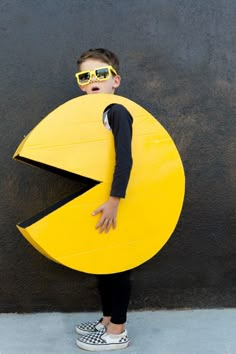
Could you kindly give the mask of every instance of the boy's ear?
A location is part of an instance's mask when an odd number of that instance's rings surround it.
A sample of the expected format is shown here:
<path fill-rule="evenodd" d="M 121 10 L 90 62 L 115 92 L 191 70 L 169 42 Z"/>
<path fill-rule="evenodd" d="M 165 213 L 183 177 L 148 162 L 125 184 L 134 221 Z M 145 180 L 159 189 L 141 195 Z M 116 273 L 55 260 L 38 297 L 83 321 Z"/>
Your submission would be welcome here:
<path fill-rule="evenodd" d="M 113 88 L 118 88 L 120 86 L 121 80 L 121 76 L 120 75 L 116 75 L 113 80 Z"/>

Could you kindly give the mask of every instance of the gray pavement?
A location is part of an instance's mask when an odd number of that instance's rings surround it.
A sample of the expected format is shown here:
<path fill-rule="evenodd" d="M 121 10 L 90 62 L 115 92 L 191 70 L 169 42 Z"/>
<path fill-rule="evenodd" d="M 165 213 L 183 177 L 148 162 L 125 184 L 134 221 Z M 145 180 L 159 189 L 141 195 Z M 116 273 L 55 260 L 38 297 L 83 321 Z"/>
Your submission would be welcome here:
<path fill-rule="evenodd" d="M 131 345 L 126 349 L 113 352 L 119 354 L 222 354 L 236 354 L 236 309 L 228 309 L 216 310 L 211 310 L 152 311 L 144 311 L 130 312 L 127 327 L 129 335 L 131 339 Z M 77 335 L 74 330 L 74 326 L 79 322 L 96 320 L 101 315 L 98 313 L 38 313 L 34 314 L 0 314 L 0 354 L 68 354 L 89 353 L 76 347 L 75 340 Z M 103 351 L 99 353 L 107 353 Z"/>

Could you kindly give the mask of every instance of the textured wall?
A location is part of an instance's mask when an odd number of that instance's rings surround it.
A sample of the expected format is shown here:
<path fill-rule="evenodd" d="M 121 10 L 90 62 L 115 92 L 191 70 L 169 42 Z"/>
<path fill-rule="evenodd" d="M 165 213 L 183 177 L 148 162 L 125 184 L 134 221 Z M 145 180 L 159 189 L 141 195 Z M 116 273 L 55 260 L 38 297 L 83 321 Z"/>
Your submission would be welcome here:
<path fill-rule="evenodd" d="M 151 0 L 147 1 L 141 0 L 44 0 L 2 0 L 0 6 L 0 34 L 1 42 L 0 69 L 1 158 L 0 271 L 0 311 L 24 311 L 49 310 L 74 311 L 99 309 L 94 276 L 73 271 L 51 262 L 36 252 L 16 230 L 14 225 L 77 189 L 76 183 L 42 170 L 10 160 L 11 156 L 22 139 L 45 115 L 64 102 L 80 94 L 74 80 L 75 64 L 78 55 L 91 47 L 108 47 L 120 56 L 122 71 L 122 85 L 117 93 L 130 98 L 144 107 L 160 120 L 174 139 L 183 159 L 187 180 L 185 204 L 180 221 L 172 237 L 159 254 L 133 272 L 133 295 L 131 308 L 163 308 L 236 306 L 235 215 L 236 170 L 235 154 L 236 120 L 235 50 L 236 46 L 235 28 L 236 2 L 232 0 Z"/>

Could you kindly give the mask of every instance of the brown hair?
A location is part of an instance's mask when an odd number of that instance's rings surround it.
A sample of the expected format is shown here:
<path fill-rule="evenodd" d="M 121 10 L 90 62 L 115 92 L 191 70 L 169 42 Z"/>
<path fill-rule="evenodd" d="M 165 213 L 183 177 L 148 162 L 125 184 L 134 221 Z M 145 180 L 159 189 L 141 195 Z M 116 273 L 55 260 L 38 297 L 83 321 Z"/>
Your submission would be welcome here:
<path fill-rule="evenodd" d="M 109 65 L 111 65 L 116 71 L 118 75 L 119 71 L 119 60 L 117 56 L 112 52 L 106 49 L 100 48 L 96 48 L 98 49 L 90 49 L 82 54 L 81 55 L 79 59 L 77 61 L 78 67 L 80 70 L 80 65 L 86 60 L 90 58 L 97 59 L 103 61 Z"/>

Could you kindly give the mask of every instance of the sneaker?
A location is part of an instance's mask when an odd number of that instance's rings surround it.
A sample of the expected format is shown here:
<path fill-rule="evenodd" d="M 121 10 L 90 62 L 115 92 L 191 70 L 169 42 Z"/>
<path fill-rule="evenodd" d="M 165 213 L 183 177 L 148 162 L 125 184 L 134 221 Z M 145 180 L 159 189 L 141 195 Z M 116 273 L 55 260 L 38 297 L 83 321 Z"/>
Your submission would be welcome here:
<path fill-rule="evenodd" d="M 123 333 L 119 334 L 108 334 L 107 332 L 101 333 L 103 332 L 99 332 L 78 338 L 76 342 L 77 342 L 78 347 L 90 351 L 102 351 L 111 350 L 122 349 L 126 348 L 129 344 L 129 340 L 128 336 L 127 331 L 126 329 Z"/>
<path fill-rule="evenodd" d="M 102 319 L 101 319 L 98 321 L 92 322 L 82 323 L 78 325 L 77 325 L 75 329 L 78 334 L 85 335 L 92 334 L 98 332 L 105 332 L 105 326 L 101 324 Z"/>

